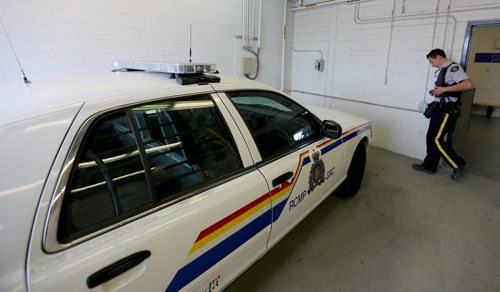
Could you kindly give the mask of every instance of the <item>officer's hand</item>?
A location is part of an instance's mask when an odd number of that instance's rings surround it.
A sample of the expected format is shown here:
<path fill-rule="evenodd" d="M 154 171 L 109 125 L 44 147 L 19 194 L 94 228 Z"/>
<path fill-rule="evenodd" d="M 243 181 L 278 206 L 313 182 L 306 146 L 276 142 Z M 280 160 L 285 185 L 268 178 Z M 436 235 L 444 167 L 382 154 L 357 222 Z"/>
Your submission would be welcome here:
<path fill-rule="evenodd" d="M 429 94 L 432 96 L 438 96 L 446 91 L 444 87 L 437 87 L 429 91 Z"/>

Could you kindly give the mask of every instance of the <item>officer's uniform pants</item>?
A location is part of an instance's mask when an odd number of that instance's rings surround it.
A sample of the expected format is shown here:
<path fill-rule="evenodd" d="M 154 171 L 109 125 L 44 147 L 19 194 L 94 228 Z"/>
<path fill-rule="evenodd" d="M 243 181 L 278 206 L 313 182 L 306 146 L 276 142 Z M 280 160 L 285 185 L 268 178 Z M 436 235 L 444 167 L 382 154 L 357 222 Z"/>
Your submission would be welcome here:
<path fill-rule="evenodd" d="M 440 157 L 442 157 L 444 160 L 451 168 L 456 169 L 460 167 L 465 163 L 464 159 L 457 155 L 452 147 L 451 142 L 447 142 L 444 138 L 455 126 L 457 118 L 453 117 L 446 113 L 441 109 L 434 109 L 434 110 L 431 116 L 426 138 L 427 154 L 422 165 L 427 169 L 433 171 L 437 171 Z"/>

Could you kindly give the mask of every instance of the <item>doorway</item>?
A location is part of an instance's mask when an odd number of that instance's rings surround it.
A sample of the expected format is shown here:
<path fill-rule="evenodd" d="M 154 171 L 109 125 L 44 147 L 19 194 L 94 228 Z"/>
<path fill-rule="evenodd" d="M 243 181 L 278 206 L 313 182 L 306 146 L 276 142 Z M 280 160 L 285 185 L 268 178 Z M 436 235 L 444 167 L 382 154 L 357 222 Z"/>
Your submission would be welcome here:
<path fill-rule="evenodd" d="M 472 113 L 468 127 L 468 131 L 465 141 L 458 148 L 459 152 L 467 160 L 469 167 L 469 173 L 496 180 L 500 180 L 500 156 L 498 152 L 500 145 L 500 81 L 500 34 L 500 20 L 492 20 L 490 21 L 473 21 L 468 23 L 464 46 L 462 53 L 461 64 L 473 81 L 475 88 L 475 94 L 473 104 Z"/>
<path fill-rule="evenodd" d="M 473 81 L 476 89 L 475 90 L 473 113 L 478 114 L 484 114 L 489 117 L 490 116 L 500 117 L 500 83 L 497 81 L 500 80 L 500 20 L 494 20 L 490 21 L 474 21 L 468 23 L 461 63 L 464 68 Z"/>

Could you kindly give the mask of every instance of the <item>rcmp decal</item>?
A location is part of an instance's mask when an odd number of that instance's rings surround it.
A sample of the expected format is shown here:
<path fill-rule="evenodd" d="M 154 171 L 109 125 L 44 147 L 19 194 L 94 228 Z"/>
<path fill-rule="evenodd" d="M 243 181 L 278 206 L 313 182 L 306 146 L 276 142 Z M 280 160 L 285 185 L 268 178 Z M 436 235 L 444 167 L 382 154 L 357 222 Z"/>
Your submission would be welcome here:
<path fill-rule="evenodd" d="M 314 151 L 311 156 L 313 163 L 309 175 L 309 186 L 308 190 L 304 190 L 294 197 L 290 199 L 289 204 L 289 211 L 291 211 L 296 207 L 302 202 L 304 201 L 306 197 L 312 193 L 316 187 L 320 185 L 327 180 L 333 177 L 334 173 L 335 167 L 330 168 L 328 171 L 325 171 L 325 164 L 321 158 L 319 151 Z"/>
<path fill-rule="evenodd" d="M 324 155 L 335 148 L 367 130 L 371 130 L 371 124 L 368 123 L 344 133 L 340 139 L 335 140 L 331 139 L 317 146 L 318 151 L 313 152 L 312 158 L 308 155 L 310 151 L 305 151 L 300 154 L 299 161 L 293 178 L 285 182 L 258 198 L 218 221 L 200 232 L 187 255 L 183 267 L 179 269 L 165 291 L 178 291 L 200 276 L 271 224 L 279 219 L 288 202 L 294 201 L 294 206 L 289 208 L 289 211 L 305 200 L 308 195 L 314 195 L 313 190 L 334 175 L 335 170 L 334 166 L 325 172 L 324 164 L 320 156 Z M 309 184 L 309 190 L 303 190 L 296 196 L 291 195 L 303 167 L 310 163 L 314 163 L 309 174 L 313 187 Z M 206 291 L 219 287 L 220 275 L 209 283 Z M 319 151 L 318 157 L 314 157 Z"/>
<path fill-rule="evenodd" d="M 311 193 L 316 187 L 317 186 L 321 185 L 325 180 L 325 165 L 322 159 L 320 159 L 320 153 L 316 151 L 312 153 L 312 157 L 314 162 L 311 168 L 309 178 L 309 188 L 308 193 Z"/>

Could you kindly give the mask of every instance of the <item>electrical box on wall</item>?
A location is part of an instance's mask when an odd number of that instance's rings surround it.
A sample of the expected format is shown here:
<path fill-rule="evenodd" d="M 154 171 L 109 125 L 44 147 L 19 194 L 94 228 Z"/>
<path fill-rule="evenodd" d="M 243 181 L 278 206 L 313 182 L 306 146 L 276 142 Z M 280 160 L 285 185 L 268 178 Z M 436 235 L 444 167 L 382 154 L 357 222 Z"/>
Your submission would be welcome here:
<path fill-rule="evenodd" d="M 241 64 L 241 68 L 242 74 L 255 74 L 255 70 L 256 71 L 254 58 L 250 57 L 242 57 Z"/>
<path fill-rule="evenodd" d="M 316 71 L 320 71 L 320 72 L 324 71 L 324 60 L 320 59 L 322 60 L 316 60 L 315 63 L 315 69 Z"/>

